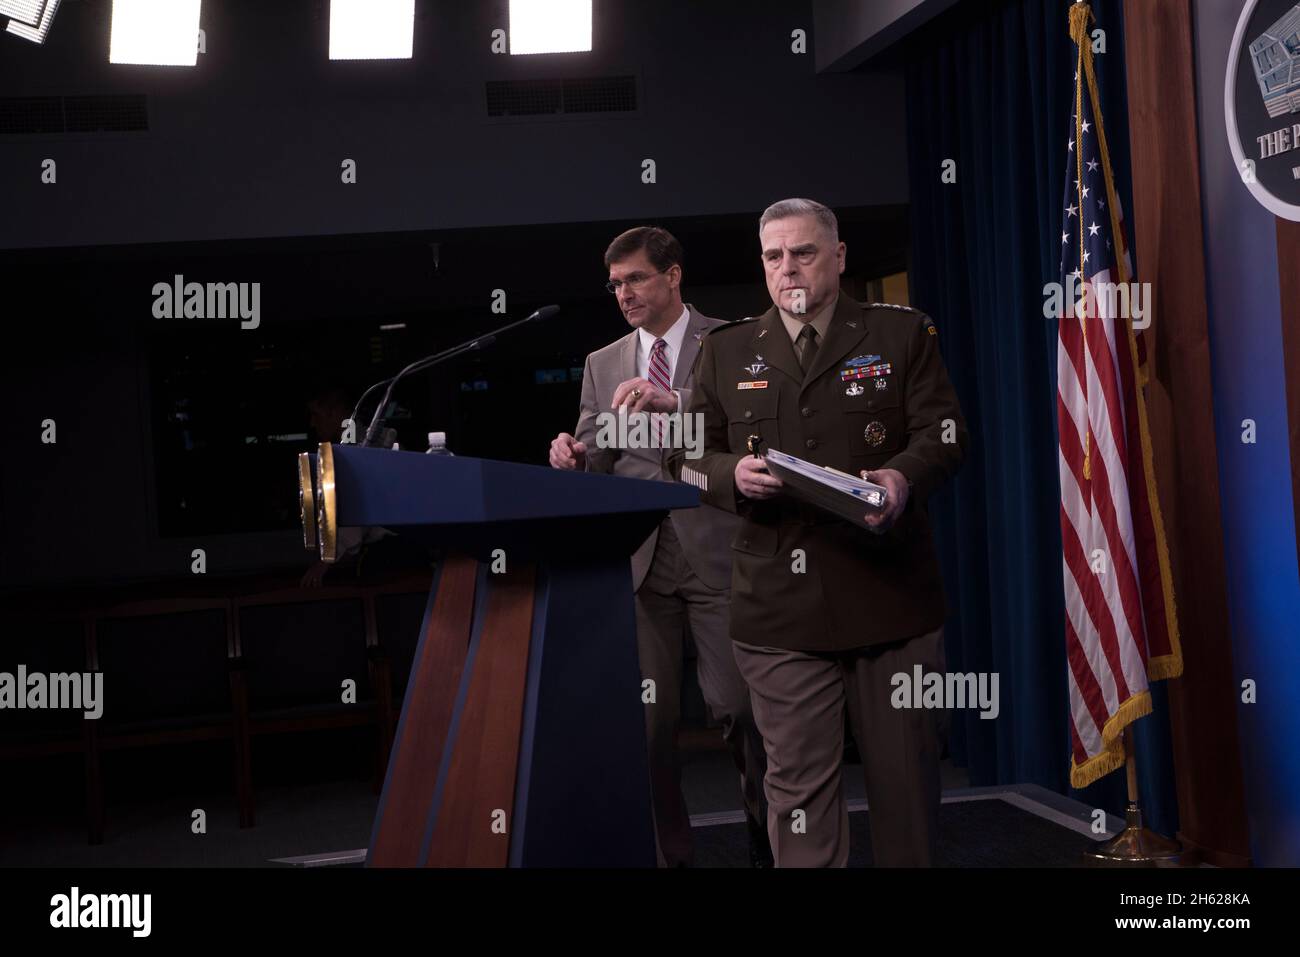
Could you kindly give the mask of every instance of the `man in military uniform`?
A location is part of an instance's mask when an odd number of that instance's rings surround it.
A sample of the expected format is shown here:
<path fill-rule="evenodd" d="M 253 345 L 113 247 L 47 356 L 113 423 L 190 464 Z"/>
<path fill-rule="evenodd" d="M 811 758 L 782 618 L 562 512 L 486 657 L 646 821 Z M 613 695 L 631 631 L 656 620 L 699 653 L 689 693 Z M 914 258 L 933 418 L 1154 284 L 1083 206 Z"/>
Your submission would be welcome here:
<path fill-rule="evenodd" d="M 750 689 L 754 714 L 767 751 L 768 828 L 777 866 L 845 866 L 850 845 L 840 773 L 846 708 L 864 765 L 875 863 L 884 866 L 930 865 L 934 860 L 939 799 L 940 712 L 891 707 L 894 674 L 943 673 L 944 597 L 926 514 L 926 498 L 958 468 L 968 441 L 964 421 L 937 348 L 936 328 L 927 316 L 905 307 L 860 304 L 838 291 L 846 253 L 832 210 L 810 200 L 792 199 L 773 204 L 760 219 L 761 253 L 773 306 L 760 317 L 717 328 L 705 337 L 689 411 L 703 415 L 704 456 L 693 462 L 676 452 L 669 461 L 672 473 L 702 489 L 704 502 L 739 513 L 743 521 L 733 543 L 731 634 L 737 663 Z M 883 508 L 864 517 L 867 529 L 797 501 L 751 452 L 751 436 L 765 446 L 874 481 L 889 491 Z"/>

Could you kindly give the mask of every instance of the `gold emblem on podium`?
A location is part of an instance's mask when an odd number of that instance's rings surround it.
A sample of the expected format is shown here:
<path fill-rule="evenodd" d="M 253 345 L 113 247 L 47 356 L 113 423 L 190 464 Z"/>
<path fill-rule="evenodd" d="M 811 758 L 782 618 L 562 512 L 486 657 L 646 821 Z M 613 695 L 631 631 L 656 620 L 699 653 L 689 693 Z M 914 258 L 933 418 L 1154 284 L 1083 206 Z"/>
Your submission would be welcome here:
<path fill-rule="evenodd" d="M 335 487 L 335 476 L 331 442 L 322 442 L 319 447 L 317 462 L 317 524 L 319 539 L 319 552 L 321 560 L 327 562 L 335 562 L 337 555 L 337 511 Z"/>
<path fill-rule="evenodd" d="M 298 454 L 299 490 L 300 518 L 303 530 L 303 542 L 306 549 L 314 552 L 317 548 L 316 508 L 312 472 L 309 453 L 303 452 Z"/>

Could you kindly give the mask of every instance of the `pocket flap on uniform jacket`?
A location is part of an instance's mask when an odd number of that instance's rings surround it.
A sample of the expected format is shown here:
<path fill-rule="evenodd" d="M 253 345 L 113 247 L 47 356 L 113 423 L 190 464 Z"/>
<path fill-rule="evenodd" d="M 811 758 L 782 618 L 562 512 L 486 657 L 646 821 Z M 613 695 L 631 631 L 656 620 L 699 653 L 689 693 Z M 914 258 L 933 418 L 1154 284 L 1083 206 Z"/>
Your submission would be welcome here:
<path fill-rule="evenodd" d="M 736 410 L 735 421 L 749 421 L 778 418 L 779 400 L 778 391 L 774 388 L 739 390 L 735 402 Z"/>
<path fill-rule="evenodd" d="M 727 407 L 730 452 L 744 454 L 748 449 L 747 442 L 749 435 L 760 435 L 768 448 L 781 448 L 779 429 L 779 400 L 777 390 L 773 388 L 739 391 Z"/>
<path fill-rule="evenodd" d="M 735 536 L 732 543 L 733 550 L 739 551 L 764 557 L 771 557 L 776 553 L 779 539 L 777 527 L 760 524 L 746 518 L 742 523 Z"/>

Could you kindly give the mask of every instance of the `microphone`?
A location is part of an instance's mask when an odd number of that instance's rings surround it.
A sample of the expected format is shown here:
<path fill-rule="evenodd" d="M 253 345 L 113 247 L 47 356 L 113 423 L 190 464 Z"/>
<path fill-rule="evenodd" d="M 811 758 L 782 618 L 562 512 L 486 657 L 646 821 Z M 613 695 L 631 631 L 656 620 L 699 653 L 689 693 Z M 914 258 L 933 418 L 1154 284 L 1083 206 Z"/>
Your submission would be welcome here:
<path fill-rule="evenodd" d="M 373 444 L 382 426 L 384 411 L 398 382 L 407 375 L 428 369 L 468 352 L 477 350 L 493 344 L 500 335 L 528 323 L 548 319 L 561 312 L 559 305 L 549 305 L 536 310 L 527 317 L 438 353 L 413 362 L 401 370 L 394 376 L 374 384 L 363 393 L 353 411 L 352 420 L 355 422 L 367 397 L 380 388 L 387 387 L 376 409 L 360 446 L 367 447 Z"/>

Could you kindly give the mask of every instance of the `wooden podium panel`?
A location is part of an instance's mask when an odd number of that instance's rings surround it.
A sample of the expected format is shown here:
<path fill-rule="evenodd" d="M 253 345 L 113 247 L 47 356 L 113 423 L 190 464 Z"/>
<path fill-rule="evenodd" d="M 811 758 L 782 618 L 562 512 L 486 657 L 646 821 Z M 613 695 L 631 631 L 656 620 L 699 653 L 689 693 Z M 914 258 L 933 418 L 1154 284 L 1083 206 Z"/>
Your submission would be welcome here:
<path fill-rule="evenodd" d="M 438 796 L 431 838 L 425 856 L 425 867 L 505 867 L 508 863 L 533 610 L 534 569 L 529 566 L 517 572 L 492 576 L 480 629 L 471 642 L 463 703 L 458 702 L 454 743 L 442 793 Z"/>
<path fill-rule="evenodd" d="M 380 808 L 376 816 L 367 863 L 372 866 L 418 866 L 424 841 L 426 820 L 435 795 L 439 770 L 452 719 L 452 712 L 469 645 L 479 564 L 469 557 L 450 557 L 435 576 L 402 712 L 389 761 Z"/>

